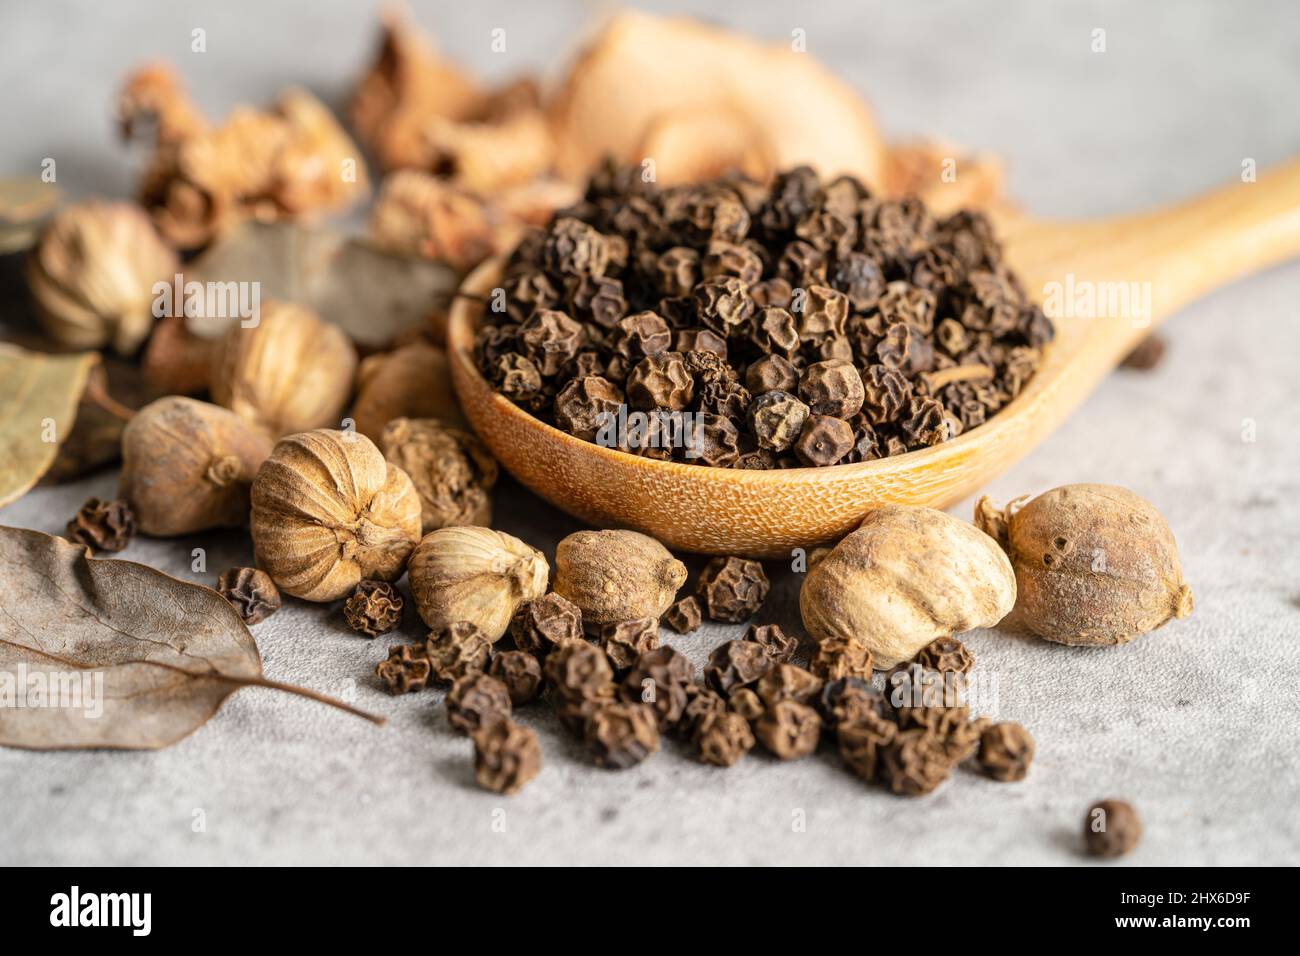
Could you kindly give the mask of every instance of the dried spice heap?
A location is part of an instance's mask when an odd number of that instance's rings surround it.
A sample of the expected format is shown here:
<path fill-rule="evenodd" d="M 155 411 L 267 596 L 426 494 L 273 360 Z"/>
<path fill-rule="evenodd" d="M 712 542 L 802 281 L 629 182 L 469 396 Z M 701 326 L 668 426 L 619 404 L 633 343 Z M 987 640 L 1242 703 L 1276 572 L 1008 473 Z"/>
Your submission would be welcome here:
<path fill-rule="evenodd" d="M 724 467 L 763 468 L 828 465 L 874 459 L 938 444 L 982 423 L 1022 391 L 1054 329 L 1008 268 L 987 218 L 969 210 L 936 220 L 919 199 L 879 200 L 851 176 L 824 183 L 804 166 L 777 176 L 768 188 L 735 175 L 700 185 L 662 187 L 643 181 L 639 168 L 606 167 L 591 180 L 584 199 L 526 238 L 509 259 L 503 281 L 505 309 L 488 312 L 476 349 L 481 372 L 509 399 L 572 435 L 646 456 Z M 623 408 L 650 414 L 645 428 L 601 428 Z"/>

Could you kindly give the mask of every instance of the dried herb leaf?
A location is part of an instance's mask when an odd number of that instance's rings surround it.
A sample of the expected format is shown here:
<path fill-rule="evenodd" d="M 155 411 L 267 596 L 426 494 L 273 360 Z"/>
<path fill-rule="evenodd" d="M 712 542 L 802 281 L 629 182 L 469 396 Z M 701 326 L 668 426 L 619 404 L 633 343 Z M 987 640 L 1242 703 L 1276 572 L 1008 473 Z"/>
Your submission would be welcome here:
<path fill-rule="evenodd" d="M 62 441 L 71 431 L 77 408 L 90 371 L 99 359 L 94 353 L 52 355 L 32 352 L 13 346 L 0 344 L 0 508 L 15 501 L 28 491 L 51 466 Z"/>
<path fill-rule="evenodd" d="M 376 348 L 386 346 L 404 330 L 426 326 L 430 312 L 451 296 L 458 283 L 458 275 L 444 264 L 384 251 L 366 242 L 333 230 L 296 225 L 249 222 L 224 235 L 186 269 L 185 281 L 206 283 L 259 282 L 260 301 L 284 300 L 312 307 L 324 320 L 341 328 L 357 343 Z M 207 339 L 220 335 L 235 319 L 228 316 L 188 319 L 191 329 Z"/>
<path fill-rule="evenodd" d="M 382 724 L 380 719 L 316 693 L 263 678 L 259 650 L 235 609 L 214 591 L 170 577 L 133 561 L 91 559 L 83 547 L 34 531 L 0 527 L 0 745 L 42 750 L 83 748 L 158 749 L 179 741 L 209 720 L 229 695 L 244 686 L 267 686 L 315 699 Z M 47 692 L 33 700 L 39 687 Z"/>

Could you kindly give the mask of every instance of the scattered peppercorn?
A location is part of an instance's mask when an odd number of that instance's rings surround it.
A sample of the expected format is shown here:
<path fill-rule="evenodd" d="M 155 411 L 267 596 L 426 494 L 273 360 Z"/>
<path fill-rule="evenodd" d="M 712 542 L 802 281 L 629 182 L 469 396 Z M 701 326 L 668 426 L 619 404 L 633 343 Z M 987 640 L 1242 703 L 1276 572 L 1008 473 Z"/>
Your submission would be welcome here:
<path fill-rule="evenodd" d="M 693 738 L 695 753 L 701 762 L 722 767 L 730 767 L 740 760 L 754 745 L 755 739 L 748 722 L 738 714 L 725 711 L 708 711 L 701 717 Z"/>
<path fill-rule="evenodd" d="M 948 777 L 953 765 L 940 738 L 927 729 L 917 728 L 898 732 L 880 751 L 880 771 L 891 791 L 898 795 L 921 796 L 930 793 L 943 783 Z"/>
<path fill-rule="evenodd" d="M 136 530 L 135 514 L 125 500 L 104 501 L 93 497 L 88 499 L 68 523 L 66 532 L 69 539 L 88 548 L 93 552 L 119 552 L 127 547 Z"/>
<path fill-rule="evenodd" d="M 268 574 L 260 570 L 251 568 L 231 568 L 221 574 L 218 580 L 217 590 L 236 610 L 245 624 L 252 625 L 260 623 L 281 608 L 281 598 L 279 590 Z"/>
<path fill-rule="evenodd" d="M 762 645 L 773 664 L 790 662 L 798 646 L 798 639 L 786 634 L 778 624 L 769 625 L 751 625 L 744 639 Z"/>
<path fill-rule="evenodd" d="M 662 618 L 663 622 L 677 633 L 682 634 L 690 633 L 699 627 L 702 622 L 702 609 L 698 599 L 693 596 L 688 596 L 677 601 L 666 611 Z"/>
<path fill-rule="evenodd" d="M 408 643 L 390 647 L 388 658 L 377 665 L 375 672 L 389 693 L 394 695 L 420 691 L 426 687 L 432 674 L 432 666 L 426 654 L 426 643 Z"/>
<path fill-rule="evenodd" d="M 933 671 L 953 673 L 968 674 L 974 665 L 974 657 L 962 642 L 954 637 L 937 638 L 916 654 L 915 661 L 922 666 Z"/>
<path fill-rule="evenodd" d="M 466 735 L 471 735 L 491 722 L 507 719 L 511 716 L 511 701 L 508 689 L 501 681 L 482 672 L 471 672 L 458 679 L 449 690 L 445 701 L 449 722 L 454 729 Z"/>
<path fill-rule="evenodd" d="M 650 705 L 656 716 L 659 729 L 666 730 L 679 722 L 683 715 L 689 699 L 687 690 L 694 678 L 693 668 L 688 659 L 673 648 L 666 646 L 646 651 L 640 655 L 620 686 L 619 697 L 627 703 L 645 703 Z"/>
<path fill-rule="evenodd" d="M 501 651 L 494 655 L 488 672 L 505 685 L 513 705 L 517 706 L 531 701 L 538 696 L 542 683 L 542 671 L 540 663 L 534 655 L 522 650 Z"/>
<path fill-rule="evenodd" d="M 816 699 L 816 706 L 828 730 L 835 730 L 842 725 L 855 723 L 869 715 L 891 720 L 891 711 L 882 694 L 873 688 L 869 681 L 863 678 L 850 676 L 823 683 Z"/>
<path fill-rule="evenodd" d="M 967 210 L 936 220 L 916 198 L 882 199 L 848 176 L 824 183 L 807 166 L 784 171 L 765 186 L 733 175 L 710 182 L 662 187 L 642 181 L 635 167 L 597 170 L 581 202 L 556 214 L 547 227 L 528 233 L 508 259 L 502 281 L 506 308 L 488 314 L 475 346 L 479 368 L 502 393 L 529 411 L 586 440 L 594 440 L 594 416 L 626 400 L 632 408 L 694 412 L 703 423 L 702 454 L 680 442 L 653 455 L 718 467 L 769 468 L 868 460 L 943 442 L 987 420 L 1023 389 L 1055 331 L 1006 264 L 987 217 Z M 799 405 L 770 401 L 756 411 L 757 398 L 782 391 Z M 798 424 L 797 407 L 813 406 L 808 423 Z M 981 372 L 944 375 L 955 368 Z"/>
<path fill-rule="evenodd" d="M 821 735 L 821 719 L 813 708 L 790 699 L 780 700 L 765 710 L 755 723 L 755 732 L 758 738 L 771 753 L 783 760 L 800 758 L 815 751 Z"/>
<path fill-rule="evenodd" d="M 585 729 L 585 738 L 600 766 L 611 769 L 625 769 L 639 763 L 659 749 L 659 734 L 653 710 L 644 704 L 619 702 L 598 709 L 588 718 Z"/>
<path fill-rule="evenodd" d="M 732 556 L 714 558 L 706 566 L 697 583 L 697 592 L 703 602 L 706 615 L 713 621 L 740 623 L 753 616 L 766 598 L 770 587 L 768 578 L 759 562 Z"/>
<path fill-rule="evenodd" d="M 1106 799 L 1093 804 L 1089 809 L 1084 821 L 1084 837 L 1087 850 L 1091 855 L 1110 858 L 1122 856 L 1132 851 L 1141 839 L 1142 825 L 1135 809 L 1126 801 L 1115 799 Z"/>
<path fill-rule="evenodd" d="M 771 666 L 771 660 L 764 646 L 751 641 L 733 640 L 720 645 L 711 653 L 705 672 L 707 685 L 723 696 L 729 696 L 734 689 L 756 683 Z"/>
<path fill-rule="evenodd" d="M 1026 777 L 1035 752 L 1035 741 L 1021 724 L 1013 722 L 1001 722 L 985 728 L 980 737 L 978 757 L 978 764 L 983 771 L 994 779 L 1005 782 L 1019 781 Z"/>
<path fill-rule="evenodd" d="M 875 712 L 856 713 L 850 720 L 840 722 L 836 728 L 836 737 L 840 754 L 845 763 L 853 773 L 866 782 L 872 782 L 878 777 L 881 750 L 891 744 L 898 733 L 897 725 Z"/>
<path fill-rule="evenodd" d="M 489 722 L 473 734 L 475 753 L 475 777 L 480 786 L 495 792 L 509 795 L 517 792 L 538 774 L 541 764 L 541 749 L 535 732 L 507 718 Z"/>
<path fill-rule="evenodd" d="M 870 651 L 865 645 L 852 640 L 832 638 L 821 641 L 808 667 L 812 673 L 824 680 L 835 681 L 851 676 L 868 680 L 872 677 L 872 656 Z"/>
<path fill-rule="evenodd" d="M 1151 334 L 1145 338 L 1127 354 L 1121 362 L 1122 368 L 1140 371 L 1149 371 L 1155 369 L 1163 360 L 1168 347 L 1165 340 L 1157 334 Z"/>
<path fill-rule="evenodd" d="M 807 704 L 813 703 L 822 687 L 823 681 L 805 669 L 789 663 L 779 663 L 770 668 L 755 685 L 754 690 L 765 707 L 770 709 L 779 701 L 788 699 Z"/>
<path fill-rule="evenodd" d="M 383 581 L 363 580 L 344 604 L 344 617 L 352 629 L 372 638 L 395 630 L 401 623 L 404 599 L 394 585 Z"/>
<path fill-rule="evenodd" d="M 727 700 L 729 709 L 750 722 L 756 721 L 766 711 L 762 700 L 754 689 L 746 686 L 734 688 Z"/>
<path fill-rule="evenodd" d="M 687 684 L 686 689 L 687 703 L 678 722 L 678 732 L 689 739 L 693 737 L 703 717 L 708 714 L 727 710 L 727 701 L 714 691 L 698 684 Z"/>
<path fill-rule="evenodd" d="M 621 674 L 631 668 L 642 654 L 659 647 L 658 632 L 658 621 L 652 617 L 635 620 L 603 625 L 598 632 L 600 644 L 615 672 Z"/>
<path fill-rule="evenodd" d="M 582 640 L 571 640 L 559 645 L 547 658 L 544 667 L 546 678 L 560 697 L 570 702 L 581 701 L 612 693 L 614 681 L 614 674 L 607 657 L 601 648 Z"/>
<path fill-rule="evenodd" d="M 490 662 L 493 649 L 492 643 L 476 625 L 464 621 L 454 623 L 442 631 L 432 632 L 426 640 L 425 653 L 435 678 L 441 682 L 452 683 L 467 674 L 485 670 Z"/>
<path fill-rule="evenodd" d="M 533 654 L 543 660 L 556 646 L 565 642 L 583 639 L 583 625 L 581 611 L 571 602 L 552 591 L 540 598 L 521 605 L 511 620 L 510 631 L 519 649 Z"/>

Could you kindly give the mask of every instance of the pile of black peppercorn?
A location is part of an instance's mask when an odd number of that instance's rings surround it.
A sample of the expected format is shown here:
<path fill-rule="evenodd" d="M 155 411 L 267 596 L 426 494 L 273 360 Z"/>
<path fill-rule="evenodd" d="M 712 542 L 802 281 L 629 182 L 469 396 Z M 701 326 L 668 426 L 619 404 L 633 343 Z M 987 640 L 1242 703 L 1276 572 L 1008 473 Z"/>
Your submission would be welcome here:
<path fill-rule="evenodd" d="M 824 183 L 805 166 L 778 175 L 769 187 L 733 175 L 706 184 L 663 187 L 644 180 L 640 167 L 605 166 L 591 181 L 583 200 L 525 238 L 508 260 L 501 286 L 477 339 L 477 359 L 484 376 L 509 399 L 572 435 L 650 457 L 724 467 L 775 468 L 864 461 L 935 445 L 981 424 L 1018 394 L 1034 372 L 1054 329 L 1005 264 L 987 218 L 969 210 L 936 220 L 918 199 L 879 199 L 851 176 Z M 621 412 L 646 412 L 641 428 L 607 428 Z"/>

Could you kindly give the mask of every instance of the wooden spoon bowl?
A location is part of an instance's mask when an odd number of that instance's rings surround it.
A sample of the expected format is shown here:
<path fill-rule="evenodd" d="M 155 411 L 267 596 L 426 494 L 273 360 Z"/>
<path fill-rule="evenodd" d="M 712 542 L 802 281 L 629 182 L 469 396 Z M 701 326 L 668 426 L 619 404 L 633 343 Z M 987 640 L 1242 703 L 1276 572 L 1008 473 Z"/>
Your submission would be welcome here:
<path fill-rule="evenodd" d="M 1152 213 L 1092 222 L 1063 224 L 1004 218 L 998 224 L 1009 261 L 1031 294 L 1041 296 L 1058 330 L 1038 371 L 1019 396 L 985 424 L 932 448 L 859 464 L 763 471 L 715 468 L 643 458 L 583 441 L 540 421 L 493 390 L 474 365 L 473 344 L 485 301 L 502 276 L 500 260 L 487 261 L 467 277 L 449 315 L 448 342 L 453 383 L 466 416 L 494 456 L 521 482 L 554 505 L 595 526 L 631 528 L 652 535 L 671 548 L 695 552 L 773 558 L 835 540 L 857 526 L 867 509 L 884 502 L 944 507 L 972 493 L 1016 461 L 1053 430 L 1134 345 L 1183 304 L 1234 279 L 1300 253 L 1300 163 L 1294 163 L 1252 182 L 1230 185 L 1192 201 Z"/>

